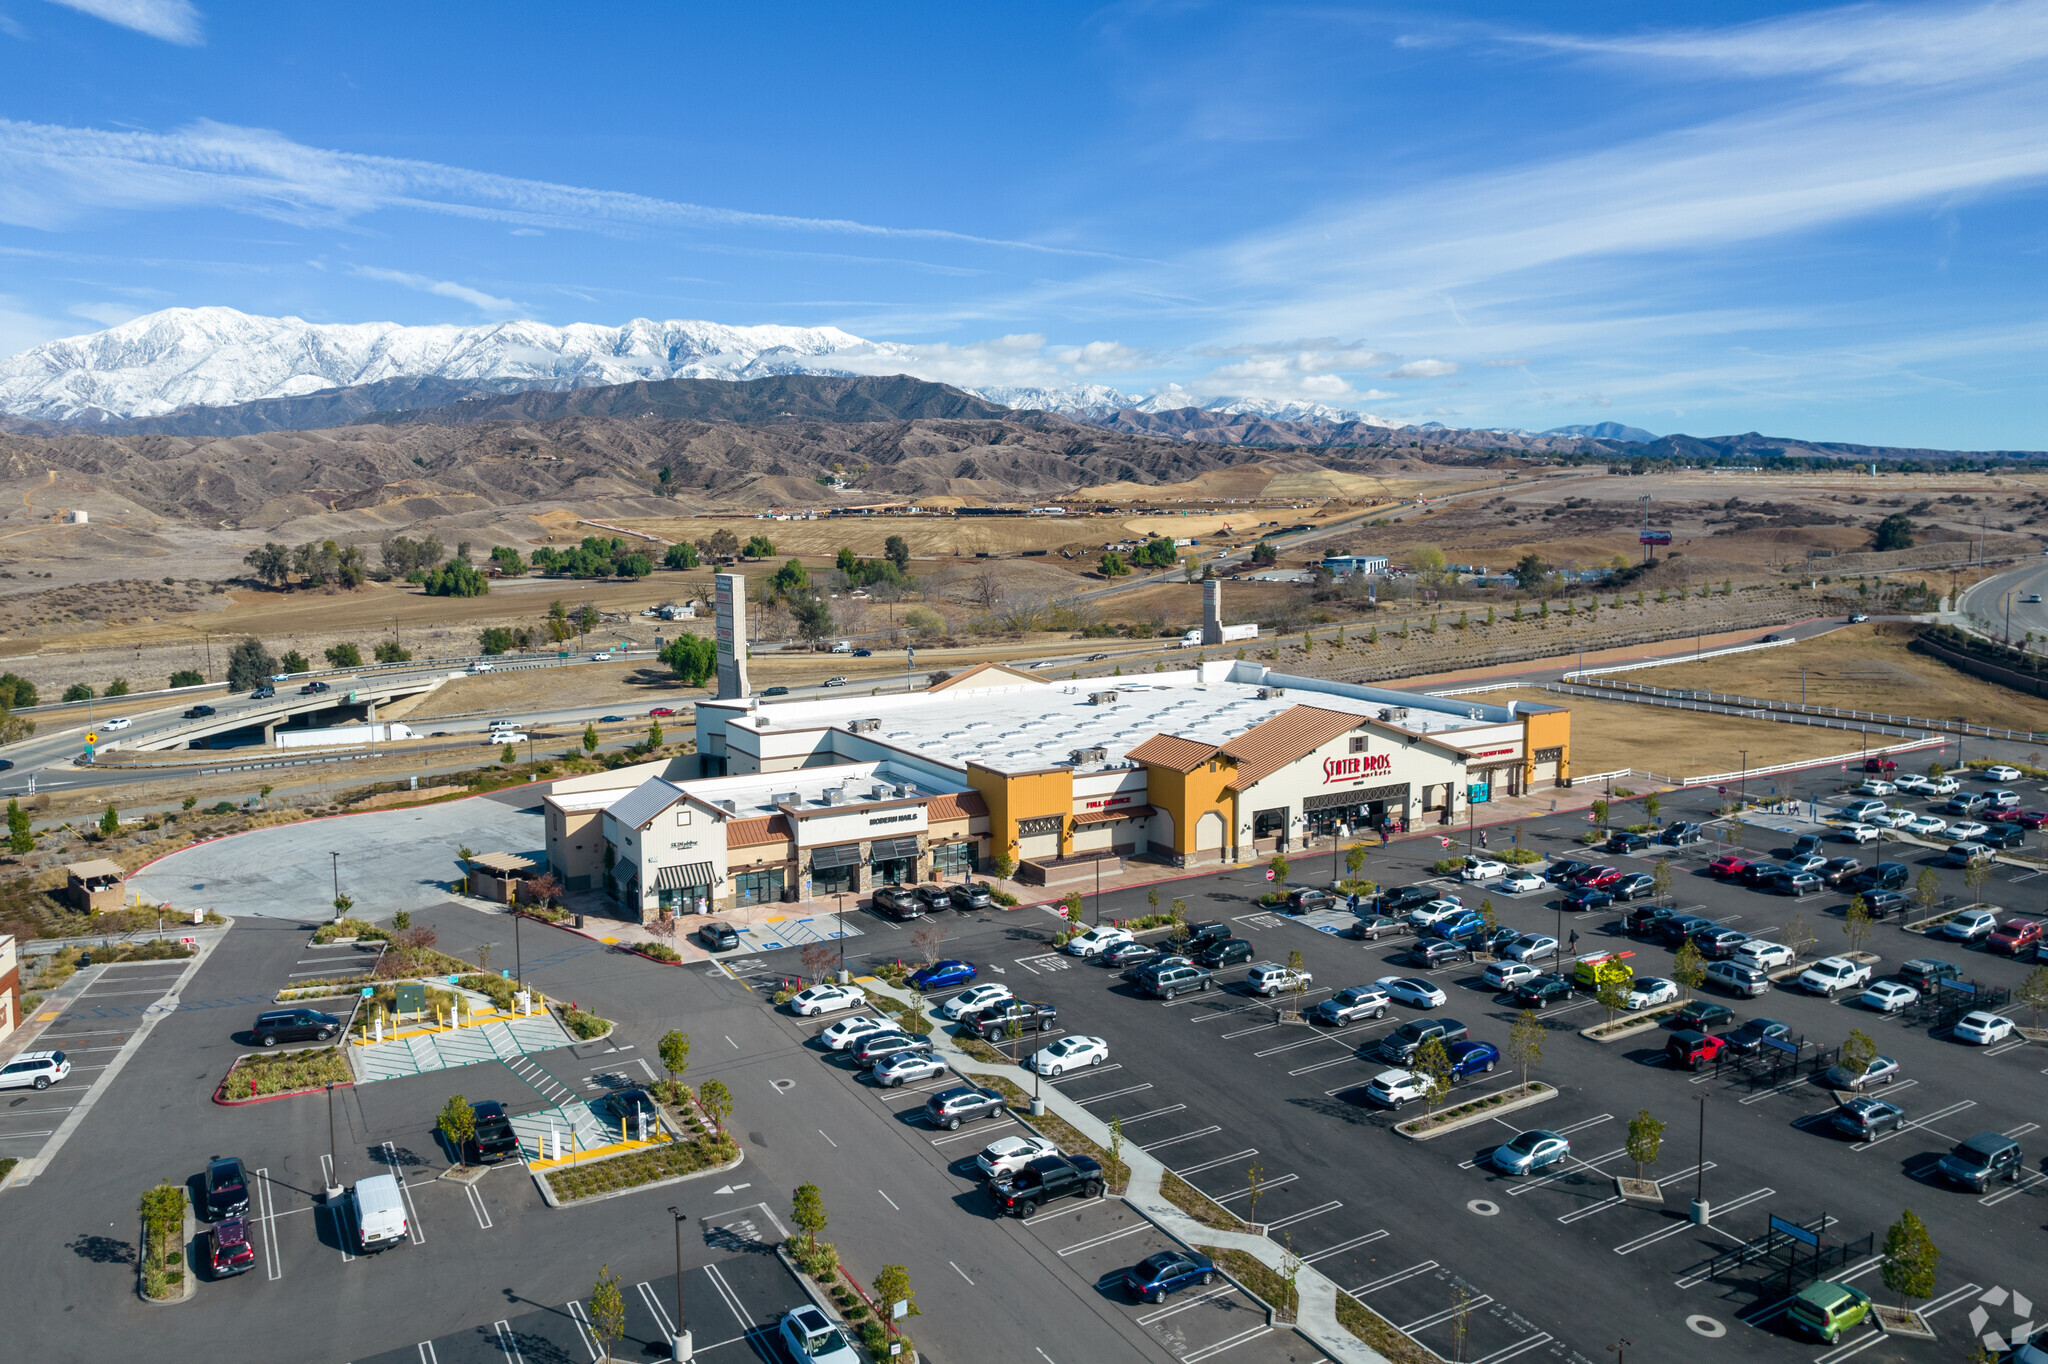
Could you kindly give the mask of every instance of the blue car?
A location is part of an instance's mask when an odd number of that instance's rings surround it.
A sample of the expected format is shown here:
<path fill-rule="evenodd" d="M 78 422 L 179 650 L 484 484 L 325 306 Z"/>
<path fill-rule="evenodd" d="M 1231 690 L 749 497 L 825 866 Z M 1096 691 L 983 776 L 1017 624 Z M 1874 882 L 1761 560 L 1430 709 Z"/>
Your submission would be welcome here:
<path fill-rule="evenodd" d="M 1438 937 L 1462 943 L 1468 943 L 1484 936 L 1488 931 L 1484 921 L 1478 914 L 1468 911 L 1464 914 L 1440 921 L 1424 930 L 1423 936 Z"/>
<path fill-rule="evenodd" d="M 1561 1163 L 1570 1156 L 1570 1144 L 1567 1138 L 1553 1131 L 1537 1129 L 1524 1132 L 1490 1152 L 1488 1158 L 1495 1168 L 1508 1175 L 1528 1175 Z"/>
<path fill-rule="evenodd" d="M 1490 1072 L 1499 1061 L 1500 1054 L 1498 1048 L 1493 1044 L 1481 1041 L 1466 1041 L 1453 1044 L 1448 1049 L 1451 1061 L 1451 1077 L 1455 1080 Z"/>
<path fill-rule="evenodd" d="M 970 962 L 949 959 L 937 962 L 916 971 L 908 978 L 913 987 L 923 993 L 967 985 L 976 979 L 977 970 Z"/>
<path fill-rule="evenodd" d="M 1170 1293 L 1189 1286 L 1210 1284 L 1215 1278 L 1214 1264 L 1207 1256 L 1191 1251 L 1163 1251 L 1124 1271 L 1125 1287 L 1140 1302 L 1161 1302 Z"/>

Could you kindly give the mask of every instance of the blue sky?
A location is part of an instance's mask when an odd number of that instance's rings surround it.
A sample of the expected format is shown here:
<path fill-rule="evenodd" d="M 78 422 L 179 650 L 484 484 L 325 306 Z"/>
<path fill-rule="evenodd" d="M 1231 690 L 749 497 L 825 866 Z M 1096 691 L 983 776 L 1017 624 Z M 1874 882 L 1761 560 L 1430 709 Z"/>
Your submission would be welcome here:
<path fill-rule="evenodd" d="M 2045 448 L 2048 0 L 1959 5 L 1299 4 L 613 6 L 287 5 L 181 0 L 0 0 L 0 354 L 168 306 L 218 305 L 324 321 L 619 323 L 635 316 L 828 326 L 917 346 L 921 373 L 962 384 L 1107 384 L 1326 402 L 1405 420 L 1532 427 L 1611 420 L 1702 435 L 1746 431 L 1943 448 Z"/>

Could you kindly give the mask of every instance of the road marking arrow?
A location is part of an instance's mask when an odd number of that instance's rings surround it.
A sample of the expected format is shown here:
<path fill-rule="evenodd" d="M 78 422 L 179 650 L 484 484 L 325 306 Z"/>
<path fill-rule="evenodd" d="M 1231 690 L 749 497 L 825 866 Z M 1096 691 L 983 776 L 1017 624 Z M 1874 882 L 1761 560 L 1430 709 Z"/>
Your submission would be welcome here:
<path fill-rule="evenodd" d="M 742 1183 L 735 1185 L 727 1185 L 715 1190 L 715 1196 L 721 1196 L 730 1195 L 750 1187 L 751 1183 Z"/>

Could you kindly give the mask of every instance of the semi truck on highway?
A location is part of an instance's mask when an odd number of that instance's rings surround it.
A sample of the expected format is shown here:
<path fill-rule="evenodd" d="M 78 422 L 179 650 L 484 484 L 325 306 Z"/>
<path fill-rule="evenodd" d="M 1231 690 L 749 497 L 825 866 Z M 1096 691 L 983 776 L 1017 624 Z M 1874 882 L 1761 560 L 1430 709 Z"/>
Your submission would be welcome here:
<path fill-rule="evenodd" d="M 1227 625 L 1222 628 L 1223 642 L 1227 644 L 1257 638 L 1259 627 L 1255 622 L 1237 625 Z M 1196 648 L 1202 646 L 1202 631 L 1198 628 L 1185 633 L 1180 642 L 1180 648 Z"/>
<path fill-rule="evenodd" d="M 420 737 L 408 726 L 401 723 L 363 724 L 310 729 L 278 729 L 274 735 L 274 743 L 279 749 L 352 746 Z"/>

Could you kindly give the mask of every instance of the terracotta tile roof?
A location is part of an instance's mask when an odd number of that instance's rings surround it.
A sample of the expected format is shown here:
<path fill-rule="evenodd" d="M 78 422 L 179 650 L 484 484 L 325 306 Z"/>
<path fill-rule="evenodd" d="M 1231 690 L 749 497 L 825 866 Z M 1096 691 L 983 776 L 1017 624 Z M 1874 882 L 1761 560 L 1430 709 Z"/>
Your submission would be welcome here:
<path fill-rule="evenodd" d="M 1237 771 L 1228 789 L 1242 790 L 1342 734 L 1361 727 L 1364 722 L 1355 714 L 1325 710 L 1309 706 L 1296 706 L 1227 741 L 1218 751 L 1237 761 Z"/>
<path fill-rule="evenodd" d="M 786 816 L 778 815 L 731 821 L 727 827 L 726 843 L 729 848 L 764 844 L 786 840 L 790 835 Z"/>
<path fill-rule="evenodd" d="M 1157 734 L 1126 751 L 1126 757 L 1139 763 L 1164 767 L 1187 774 L 1209 760 L 1219 752 L 1216 746 L 1167 734 Z"/>
<path fill-rule="evenodd" d="M 1092 812 L 1074 816 L 1072 823 L 1077 826 L 1087 826 L 1148 817 L 1155 812 L 1153 805 L 1145 804 L 1103 811 Z"/>
<path fill-rule="evenodd" d="M 927 821 L 935 821 L 987 816 L 988 812 L 985 800 L 979 792 L 970 790 L 966 792 L 941 794 L 932 798 L 927 805 Z"/>

